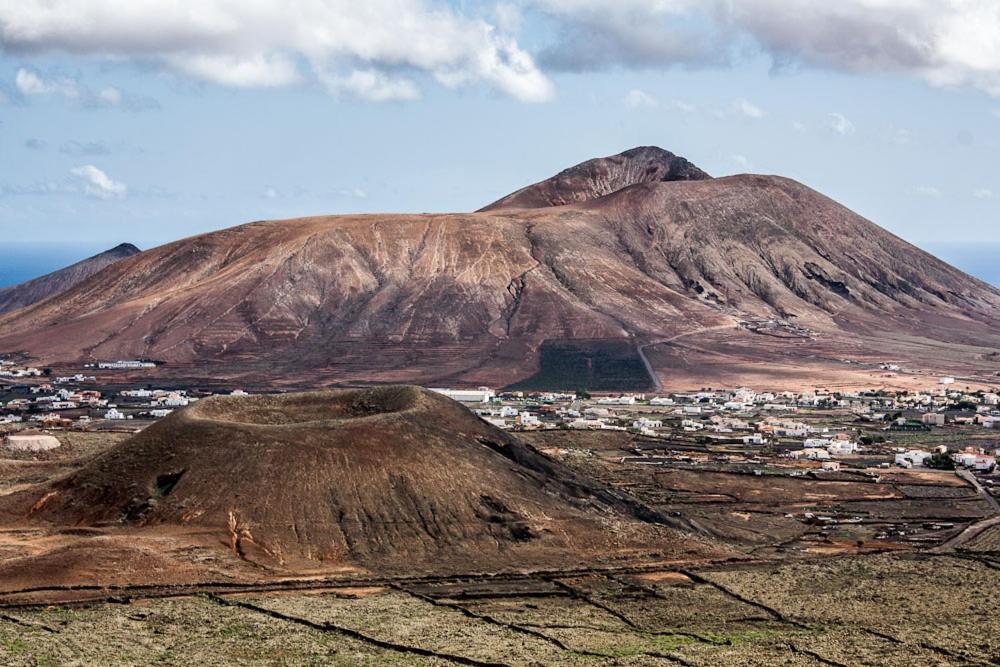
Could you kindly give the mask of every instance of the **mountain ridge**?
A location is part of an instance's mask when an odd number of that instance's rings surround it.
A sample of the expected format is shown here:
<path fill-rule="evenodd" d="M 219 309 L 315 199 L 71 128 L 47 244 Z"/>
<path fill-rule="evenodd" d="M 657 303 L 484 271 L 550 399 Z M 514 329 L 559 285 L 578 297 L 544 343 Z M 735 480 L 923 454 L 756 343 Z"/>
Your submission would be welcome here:
<path fill-rule="evenodd" d="M 130 243 L 122 243 L 112 248 L 50 273 L 0 290 L 0 314 L 28 306 L 65 291 L 93 275 L 114 262 L 139 253 L 140 249 Z"/>
<path fill-rule="evenodd" d="M 531 208 L 498 207 L 473 213 L 405 215 L 342 215 L 253 223 L 178 241 L 124 260 L 54 299 L 0 317 L 0 352 L 19 353 L 51 363 L 141 356 L 164 360 L 164 372 L 203 377 L 258 377 L 272 383 L 329 384 L 356 381 L 508 385 L 539 373 L 539 351 L 546 341 L 623 341 L 647 357 L 658 379 L 674 387 L 705 380 L 728 383 L 814 382 L 817 374 L 855 379 L 863 365 L 897 359 L 928 371 L 983 376 L 1000 349 L 1000 292 L 927 254 L 802 184 L 780 177 L 752 175 L 644 181 L 645 169 L 621 169 L 623 187 L 598 197 L 588 185 L 577 203 Z"/>

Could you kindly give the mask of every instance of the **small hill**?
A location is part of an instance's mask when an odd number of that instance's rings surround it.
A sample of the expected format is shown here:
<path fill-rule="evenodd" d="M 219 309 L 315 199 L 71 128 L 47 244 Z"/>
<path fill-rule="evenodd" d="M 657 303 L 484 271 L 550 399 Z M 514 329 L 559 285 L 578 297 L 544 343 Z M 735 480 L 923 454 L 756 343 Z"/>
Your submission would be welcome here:
<path fill-rule="evenodd" d="M 0 290 L 0 314 L 30 305 L 63 292 L 92 276 L 111 264 L 141 252 L 135 245 L 124 243 L 113 248 L 48 274 L 20 284 Z"/>
<path fill-rule="evenodd" d="M 539 565 L 566 558 L 604 557 L 620 548 L 613 542 L 629 531 L 628 545 L 675 553 L 698 553 L 706 547 L 665 526 L 672 521 L 627 497 L 577 477 L 521 441 L 493 427 L 450 399 L 410 385 L 365 390 L 206 399 L 157 423 L 66 478 L 0 499 L 0 513 L 54 526 L 95 527 L 119 526 L 144 531 L 185 529 L 212 535 L 241 559 L 271 566 L 352 565 L 375 569 L 492 567 L 505 562 Z"/>

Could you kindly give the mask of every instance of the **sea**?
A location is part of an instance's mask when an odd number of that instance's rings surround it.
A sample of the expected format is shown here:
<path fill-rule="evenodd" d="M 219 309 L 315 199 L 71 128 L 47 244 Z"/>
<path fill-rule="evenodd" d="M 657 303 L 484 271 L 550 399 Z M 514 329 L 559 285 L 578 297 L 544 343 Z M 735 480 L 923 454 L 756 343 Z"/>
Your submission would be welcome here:
<path fill-rule="evenodd" d="M 0 288 L 16 285 L 67 266 L 81 260 L 99 253 L 117 244 L 112 243 L 106 247 L 102 244 L 59 243 L 41 244 L 28 243 L 6 244 L 0 243 Z"/>

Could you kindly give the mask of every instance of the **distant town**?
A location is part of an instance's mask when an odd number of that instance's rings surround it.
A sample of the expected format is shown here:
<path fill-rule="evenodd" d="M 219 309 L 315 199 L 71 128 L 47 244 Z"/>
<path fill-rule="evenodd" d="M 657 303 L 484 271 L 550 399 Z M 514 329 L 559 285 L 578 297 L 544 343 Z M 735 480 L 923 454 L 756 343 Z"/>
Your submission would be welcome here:
<path fill-rule="evenodd" d="M 959 389 L 953 377 L 940 377 L 936 385 L 921 391 L 890 391 L 832 392 L 819 389 L 805 393 L 756 391 L 746 388 L 712 389 L 688 393 L 650 394 L 633 393 L 594 395 L 582 391 L 566 392 L 497 391 L 488 387 L 431 389 L 462 403 L 488 423 L 509 431 L 562 430 L 628 431 L 638 436 L 634 450 L 621 458 L 624 465 L 661 465 L 679 461 L 694 465 L 711 461 L 745 465 L 781 465 L 799 472 L 836 472 L 844 469 L 911 468 L 964 469 L 986 476 L 995 472 L 1000 431 L 1000 393 Z M 212 391 L 137 385 L 132 375 L 128 384 L 101 381 L 87 372 L 60 376 L 45 370 L 0 359 L 0 430 L 9 449 L 38 452 L 59 446 L 53 431 L 136 431 L 182 407 L 213 394 L 246 395 L 242 388 Z M 115 360 L 87 365 L 87 371 L 139 370 L 156 366 L 151 361 Z M 978 445 L 976 432 L 986 435 Z"/>

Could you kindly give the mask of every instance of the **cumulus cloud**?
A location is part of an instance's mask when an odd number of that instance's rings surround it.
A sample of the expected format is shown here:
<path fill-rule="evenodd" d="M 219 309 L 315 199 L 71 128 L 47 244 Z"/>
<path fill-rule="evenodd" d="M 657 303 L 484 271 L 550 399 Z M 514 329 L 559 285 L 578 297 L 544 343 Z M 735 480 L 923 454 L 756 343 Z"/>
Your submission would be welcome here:
<path fill-rule="evenodd" d="M 697 111 L 697 106 L 682 100 L 672 100 L 665 105 L 671 110 L 672 110 L 687 114 L 693 113 Z"/>
<path fill-rule="evenodd" d="M 541 51 L 540 60 L 543 65 L 560 70 L 573 71 L 599 70 L 618 65 L 635 68 L 652 68 L 675 63 L 696 66 L 725 63 L 729 54 L 717 48 L 718 37 L 710 24 L 704 23 L 698 28 L 688 27 L 685 18 L 698 10 L 698 3 L 693 0 L 529 0 L 528 4 L 552 18 L 557 25 L 558 39 Z"/>
<path fill-rule="evenodd" d="M 5 51 L 16 53 L 62 51 L 95 56 L 156 62 L 175 72 L 222 85 L 237 87 L 283 87 L 318 74 L 337 77 L 382 99 L 397 99 L 416 84 L 400 84 L 401 79 L 389 74 L 401 70 L 426 73 L 448 87 L 482 82 L 518 99 L 535 103 L 553 98 L 553 85 L 511 35 L 482 18 L 465 16 L 447 4 L 420 0 L 304 0 L 292 3 L 275 0 L 236 2 L 229 0 L 149 0 L 140 4 L 113 0 L 0 0 L 0 43 Z M 368 75 L 375 72 L 394 83 L 387 87 Z M 508 10 L 503 19 L 509 23 L 513 15 Z"/>
<path fill-rule="evenodd" d="M 629 91 L 625 98 L 625 105 L 632 109 L 643 107 L 654 108 L 658 106 L 657 100 L 651 95 L 639 89 L 634 89 Z"/>
<path fill-rule="evenodd" d="M 81 84 L 77 79 L 60 75 L 49 76 L 23 67 L 16 72 L 14 83 L 17 93 L 24 98 L 48 96 L 60 97 L 89 108 L 119 107 L 134 111 L 140 111 L 159 107 L 158 103 L 153 99 L 126 93 L 114 86 L 105 87 L 95 91 Z"/>
<path fill-rule="evenodd" d="M 854 133 L 856 128 L 850 120 L 842 114 L 833 112 L 828 115 L 827 127 L 835 133 L 842 136 L 846 136 Z"/>
<path fill-rule="evenodd" d="M 927 197 L 934 198 L 940 198 L 944 195 L 938 187 L 923 185 L 915 188 L 916 194 Z"/>
<path fill-rule="evenodd" d="M 694 66 L 725 64 L 742 56 L 748 44 L 771 57 L 776 67 L 810 66 L 848 71 L 903 73 L 915 75 L 936 86 L 970 85 L 1000 97 L 1000 4 L 994 0 L 839 0 L 830 3 L 813 0 L 527 0 L 532 6 L 551 17 L 558 24 L 558 41 L 543 51 L 543 64 L 568 70 L 599 69 L 617 66 L 637 67 Z"/>
<path fill-rule="evenodd" d="M 46 79 L 35 72 L 20 67 L 15 76 L 15 87 L 22 95 L 29 96 L 57 95 L 76 100 L 80 95 L 79 87 L 75 81 L 65 77 Z"/>
<path fill-rule="evenodd" d="M 978 199 L 994 199 L 995 193 L 991 189 L 985 188 L 976 189 L 973 193 L 973 196 Z"/>
<path fill-rule="evenodd" d="M 414 100 L 420 98 L 421 94 L 419 89 L 413 81 L 403 78 L 394 78 L 376 70 L 355 70 L 345 77 L 325 74 L 321 75 L 321 81 L 331 93 L 337 96 L 346 95 L 360 99 L 372 101 L 397 101 Z"/>
<path fill-rule="evenodd" d="M 745 99 L 738 99 L 733 104 L 733 109 L 739 114 L 745 117 L 753 119 L 759 119 L 765 116 L 765 112 L 759 107 Z"/>
<path fill-rule="evenodd" d="M 70 169 L 70 173 L 82 180 L 84 187 L 84 192 L 89 195 L 103 200 L 124 198 L 127 193 L 127 186 L 123 183 L 112 179 L 105 172 L 93 165 L 87 164 Z"/>

